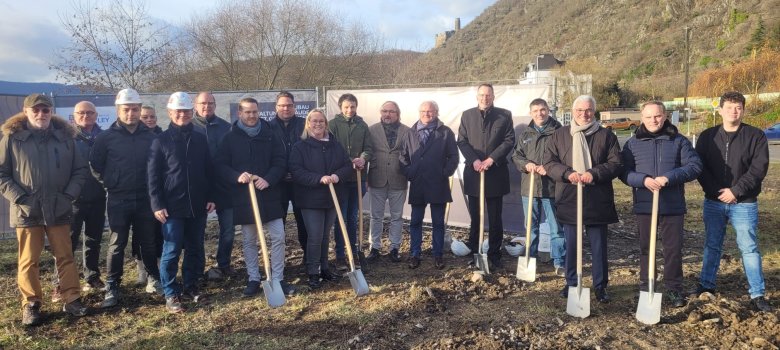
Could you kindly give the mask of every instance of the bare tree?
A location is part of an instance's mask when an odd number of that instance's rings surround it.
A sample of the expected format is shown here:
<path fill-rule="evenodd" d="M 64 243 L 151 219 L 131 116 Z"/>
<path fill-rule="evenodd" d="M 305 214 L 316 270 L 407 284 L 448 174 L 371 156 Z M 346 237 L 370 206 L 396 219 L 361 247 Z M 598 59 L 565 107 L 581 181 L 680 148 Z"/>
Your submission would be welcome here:
<path fill-rule="evenodd" d="M 62 24 L 71 37 L 70 45 L 62 49 L 55 55 L 57 61 L 50 64 L 50 69 L 57 71 L 58 76 L 69 83 L 87 86 L 93 89 L 114 91 L 126 87 L 141 89 L 146 88 L 165 64 L 165 60 L 170 56 L 164 54 L 171 41 L 167 26 L 151 21 L 144 0 L 115 0 L 104 2 L 93 2 L 89 0 L 77 0 L 72 3 L 72 11 L 61 17 Z"/>
<path fill-rule="evenodd" d="M 216 8 L 214 13 L 204 15 L 193 18 L 186 30 L 193 40 L 194 46 L 206 65 L 217 65 L 222 74 L 217 74 L 216 78 L 222 80 L 224 87 L 233 90 L 241 88 L 244 82 L 242 78 L 241 63 L 247 57 L 243 54 L 246 39 L 253 34 L 248 29 L 244 13 L 246 6 L 242 4 L 225 2 L 221 7 Z"/>

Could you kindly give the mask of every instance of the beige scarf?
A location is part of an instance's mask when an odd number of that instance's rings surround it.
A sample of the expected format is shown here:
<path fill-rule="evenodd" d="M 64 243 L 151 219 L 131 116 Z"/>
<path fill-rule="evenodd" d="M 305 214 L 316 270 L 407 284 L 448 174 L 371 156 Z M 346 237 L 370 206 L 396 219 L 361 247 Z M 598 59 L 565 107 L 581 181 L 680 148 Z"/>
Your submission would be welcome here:
<path fill-rule="evenodd" d="M 586 137 L 595 133 L 599 129 L 599 125 L 595 119 L 590 123 L 582 126 L 577 125 L 573 119 L 570 129 L 570 133 L 572 136 L 573 153 L 572 162 L 572 167 L 576 172 L 581 174 L 592 168 L 592 161 Z"/>

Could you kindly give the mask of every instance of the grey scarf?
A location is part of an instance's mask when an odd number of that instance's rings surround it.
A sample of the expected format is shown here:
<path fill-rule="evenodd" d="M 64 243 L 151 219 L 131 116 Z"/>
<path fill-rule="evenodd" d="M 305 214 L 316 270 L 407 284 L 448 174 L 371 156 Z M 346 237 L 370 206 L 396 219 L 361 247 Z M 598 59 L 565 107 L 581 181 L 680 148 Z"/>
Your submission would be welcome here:
<path fill-rule="evenodd" d="M 591 123 L 581 126 L 577 125 L 575 120 L 571 125 L 570 132 L 572 139 L 572 150 L 573 154 L 572 159 L 572 167 L 576 172 L 581 174 L 592 168 L 592 161 L 586 137 L 595 133 L 599 128 L 599 122 L 598 124 L 595 119 Z"/>
<path fill-rule="evenodd" d="M 247 126 L 239 119 L 237 125 L 240 129 L 247 133 L 248 137 L 255 137 L 261 130 L 261 122 L 258 120 L 257 124 L 253 127 Z"/>

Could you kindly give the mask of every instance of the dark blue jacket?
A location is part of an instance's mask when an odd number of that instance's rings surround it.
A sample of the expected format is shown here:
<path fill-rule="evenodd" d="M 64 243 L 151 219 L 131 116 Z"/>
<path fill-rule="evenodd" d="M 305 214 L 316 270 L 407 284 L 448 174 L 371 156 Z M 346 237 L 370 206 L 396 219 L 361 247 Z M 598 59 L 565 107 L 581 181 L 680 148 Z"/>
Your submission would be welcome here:
<path fill-rule="evenodd" d="M 452 175 L 457 168 L 459 160 L 458 150 L 454 134 L 450 128 L 444 125 L 441 121 L 437 120 L 437 126 L 429 136 L 425 145 L 421 146 L 417 126 L 419 121 L 415 123 L 405 135 L 405 139 L 397 141 L 403 144 L 400 156 L 401 170 L 410 182 L 408 203 L 412 205 L 440 204 L 452 201 L 448 178 Z"/>
<path fill-rule="evenodd" d="M 196 115 L 192 120 L 194 130 L 206 136 L 208 144 L 208 150 L 213 160 L 216 159 L 216 155 L 223 138 L 231 131 L 231 123 L 215 115 L 210 118 L 201 117 Z M 229 208 L 233 205 L 229 195 L 230 190 L 226 183 L 218 182 L 216 185 L 216 192 L 222 194 L 215 198 L 217 209 L 222 209 Z"/>
<path fill-rule="evenodd" d="M 152 211 L 166 209 L 170 218 L 193 218 L 207 215 L 206 207 L 207 203 L 212 201 L 213 184 L 215 183 L 214 168 L 205 135 L 193 131 L 192 123 L 180 128 L 172 123 L 166 131 L 157 136 L 152 143 L 148 159 L 148 185 Z"/>
<path fill-rule="evenodd" d="M 79 196 L 76 200 L 76 203 L 99 201 L 106 202 L 106 193 L 103 187 L 93 174 L 89 174 L 86 178 L 86 180 Z M 75 142 L 76 148 L 85 160 L 89 159 L 89 153 L 95 142 L 96 137 L 103 131 L 98 124 L 95 124 L 91 133 L 86 133 L 80 126 L 75 126 L 78 131 L 76 135 Z"/>
<path fill-rule="evenodd" d="M 258 134 L 251 137 L 234 123 L 232 130 L 223 138 L 215 161 L 217 165 L 220 181 L 227 184 L 231 192 L 234 222 L 235 225 L 256 224 L 252 208 L 248 185 L 237 182 L 238 177 L 244 172 L 260 176 L 268 182 L 270 186 L 261 191 L 255 190 L 262 221 L 267 222 L 281 218 L 284 214 L 279 204 L 281 193 L 279 185 L 287 170 L 286 155 L 283 144 L 273 131 L 268 122 L 260 119 L 261 128 Z"/>
<path fill-rule="evenodd" d="M 621 176 L 621 180 L 632 188 L 635 214 L 652 214 L 652 192 L 644 186 L 645 178 L 662 176 L 667 177 L 669 181 L 667 185 L 661 189 L 659 199 L 659 215 L 681 215 L 686 213 L 686 208 L 684 184 L 697 178 L 702 171 L 702 163 L 689 140 L 678 133 L 678 129 L 667 120 L 657 135 L 650 134 L 642 124 L 636 134 L 627 141 L 621 154 L 625 171 Z"/>
<path fill-rule="evenodd" d="M 294 194 L 297 207 L 308 209 L 325 209 L 334 207 L 328 186 L 320 183 L 321 178 L 326 175 L 335 174 L 339 177 L 339 182 L 334 185 L 339 196 L 344 195 L 343 190 L 346 181 L 353 172 L 351 161 L 343 147 L 331 134 L 328 141 L 322 141 L 309 137 L 295 144 L 290 155 L 289 167 L 295 184 Z"/>
<path fill-rule="evenodd" d="M 148 200 L 148 193 L 147 166 L 149 148 L 156 136 L 145 124 L 139 123 L 135 132 L 131 133 L 116 120 L 108 129 L 98 135 L 90 152 L 89 162 L 94 176 L 100 181 L 108 193 L 109 201 L 116 200 Z"/>

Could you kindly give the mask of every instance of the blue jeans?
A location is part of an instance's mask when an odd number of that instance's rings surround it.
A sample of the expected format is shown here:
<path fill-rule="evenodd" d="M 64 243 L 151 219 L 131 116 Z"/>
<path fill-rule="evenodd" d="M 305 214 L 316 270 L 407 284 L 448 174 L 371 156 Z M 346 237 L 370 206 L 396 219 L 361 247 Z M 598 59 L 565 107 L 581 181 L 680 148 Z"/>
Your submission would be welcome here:
<path fill-rule="evenodd" d="M 162 287 L 166 297 L 170 297 L 180 295 L 182 291 L 182 285 L 176 282 L 176 278 L 181 250 L 185 249 L 182 271 L 183 284 L 185 289 L 197 288 L 198 279 L 203 272 L 205 266 L 204 233 L 206 225 L 206 216 L 194 218 L 168 218 L 162 229 L 164 242 L 160 265 L 160 274 Z"/>
<path fill-rule="evenodd" d="M 343 191 L 346 195 L 339 198 L 339 203 L 345 222 L 348 237 L 353 247 L 353 252 L 357 254 L 357 238 L 358 202 L 357 182 L 348 182 L 344 184 L 347 188 Z M 337 221 L 334 226 L 334 236 L 336 257 L 340 259 L 345 257 L 345 248 L 343 236 L 339 223 Z M 364 196 L 366 193 L 366 182 L 362 182 L 361 186 Z"/>
<path fill-rule="evenodd" d="M 722 202 L 705 199 L 703 206 L 703 216 L 706 234 L 702 270 L 700 277 L 700 284 L 705 288 L 715 289 L 715 282 L 721 259 L 723 242 L 726 231 L 726 225 L 730 221 L 736 233 L 736 241 L 742 255 L 743 267 L 748 281 L 750 298 L 754 298 L 765 295 L 765 285 L 763 276 L 761 256 L 758 247 L 757 231 L 758 215 L 758 202 L 748 203 L 727 204 Z"/>
<path fill-rule="evenodd" d="M 592 283 L 594 288 L 606 288 L 609 280 L 608 275 L 608 227 L 605 223 L 604 225 L 584 225 L 583 242 L 583 251 L 585 247 L 584 241 L 588 240 L 590 244 L 592 260 L 591 272 L 592 276 Z M 566 265 L 566 278 L 567 286 L 577 286 L 577 234 L 576 225 L 563 224 L 563 229 L 566 239 L 567 250 Z M 586 255 L 585 250 L 583 252 L 583 265 Z"/>
<path fill-rule="evenodd" d="M 432 249 L 434 257 L 441 257 L 443 253 L 444 236 L 445 232 L 444 221 L 444 214 L 445 204 L 430 204 L 430 208 L 432 224 Z M 411 217 L 409 229 L 410 231 L 410 255 L 419 258 L 421 254 L 422 236 L 422 224 L 425 212 L 426 205 L 412 205 Z"/>
<path fill-rule="evenodd" d="M 233 208 L 227 208 L 217 211 L 219 226 L 219 234 L 217 252 L 216 257 L 218 268 L 226 268 L 230 267 L 231 257 L 235 235 L 235 227 L 233 223 Z"/>
<path fill-rule="evenodd" d="M 554 213 L 554 198 L 534 198 L 533 203 L 532 215 L 530 257 L 537 257 L 538 253 L 539 233 L 539 227 L 542 218 L 541 214 L 544 213 L 544 217 L 548 223 L 550 230 L 550 254 L 555 267 L 565 267 L 566 244 L 565 238 Z M 523 214 L 527 213 L 528 207 L 528 197 L 522 196 Z"/>

